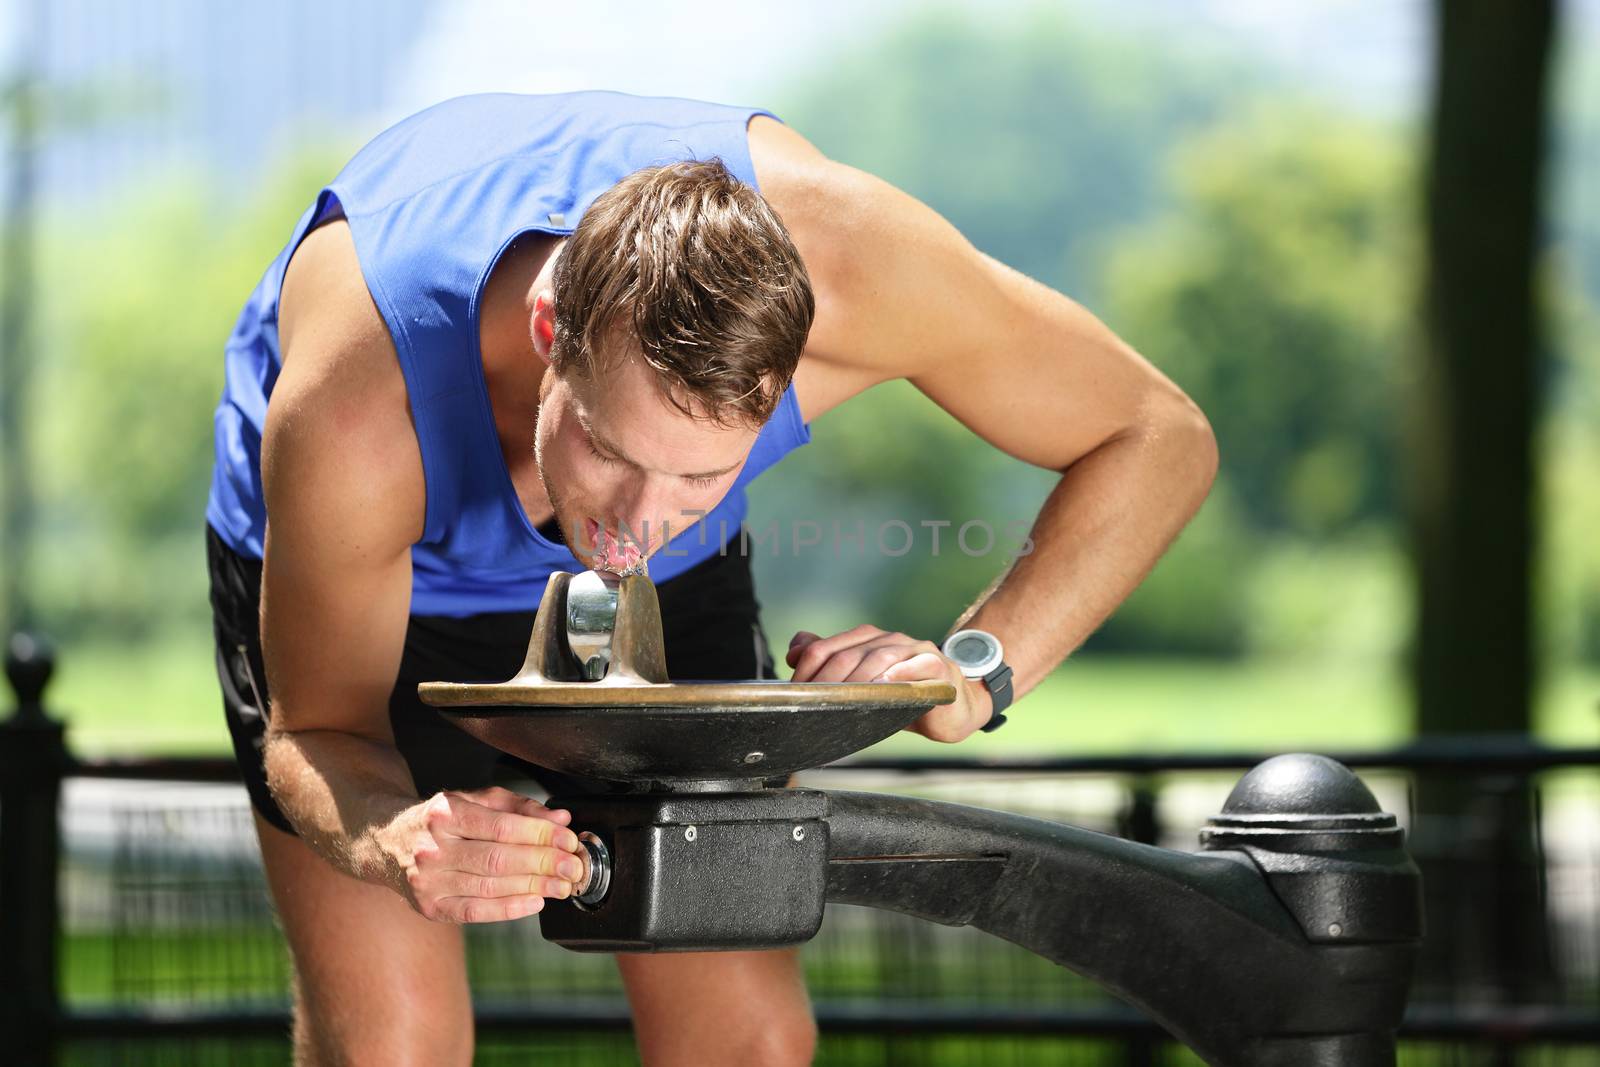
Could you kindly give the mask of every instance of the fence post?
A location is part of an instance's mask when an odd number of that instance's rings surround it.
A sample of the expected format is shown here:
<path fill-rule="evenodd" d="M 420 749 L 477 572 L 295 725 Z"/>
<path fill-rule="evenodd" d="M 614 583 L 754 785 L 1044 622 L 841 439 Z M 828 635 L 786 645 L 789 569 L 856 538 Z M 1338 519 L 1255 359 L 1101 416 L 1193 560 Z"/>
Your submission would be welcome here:
<path fill-rule="evenodd" d="M 0 1057 L 19 1067 L 52 1067 L 59 1011 L 57 971 L 59 836 L 58 806 L 62 779 L 69 765 L 63 726 L 46 715 L 42 696 L 54 668 L 54 656 L 42 639 L 20 632 L 9 639 L 3 664 L 16 700 L 15 712 L 0 724 L 0 962 L 0 1034 L 4 1034 Z"/>
<path fill-rule="evenodd" d="M 1119 815 L 1118 834 L 1126 839 L 1148 845 L 1158 845 L 1161 834 L 1158 803 L 1158 785 L 1152 775 L 1137 775 L 1128 784 L 1128 803 Z M 1126 1038 L 1122 1045 L 1124 1067 L 1155 1067 L 1158 1048 L 1157 1040 L 1145 1034 L 1135 1034 Z"/>

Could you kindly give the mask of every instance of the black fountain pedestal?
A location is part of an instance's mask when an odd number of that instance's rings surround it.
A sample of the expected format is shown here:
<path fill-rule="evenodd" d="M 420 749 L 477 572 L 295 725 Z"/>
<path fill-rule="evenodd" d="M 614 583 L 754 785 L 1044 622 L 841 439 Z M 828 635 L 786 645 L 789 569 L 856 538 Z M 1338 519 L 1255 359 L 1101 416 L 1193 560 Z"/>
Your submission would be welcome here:
<path fill-rule="evenodd" d="M 1390 1067 L 1422 923 L 1418 872 L 1403 849 L 1403 832 L 1353 773 L 1323 756 L 1287 755 L 1265 762 L 1244 777 L 1202 834 L 1202 852 L 1179 853 L 1039 819 L 905 797 L 762 787 L 762 781 L 830 762 L 879 741 L 955 695 L 945 683 L 667 683 L 662 659 L 659 608 L 647 578 L 629 577 L 600 604 L 610 635 L 603 678 L 582 682 L 594 645 L 593 575 L 568 604 L 570 575 L 556 574 L 541 601 L 524 669 L 509 682 L 479 685 L 424 683 L 419 692 L 463 729 L 517 756 L 559 771 L 626 783 L 614 794 L 552 799 L 570 811 L 589 851 L 591 873 L 585 891 L 540 913 L 544 937 L 578 951 L 658 951 L 764 948 L 805 942 L 818 931 L 826 902 L 861 904 L 988 931 L 1097 981 L 1145 1011 L 1212 1064 L 1222 1067 Z"/>

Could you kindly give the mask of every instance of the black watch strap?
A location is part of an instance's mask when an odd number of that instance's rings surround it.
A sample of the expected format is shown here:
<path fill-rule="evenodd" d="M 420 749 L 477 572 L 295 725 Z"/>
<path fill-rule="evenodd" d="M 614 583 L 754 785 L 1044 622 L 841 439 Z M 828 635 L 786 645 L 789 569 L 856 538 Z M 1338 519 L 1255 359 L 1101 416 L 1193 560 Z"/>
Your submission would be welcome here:
<path fill-rule="evenodd" d="M 993 732 L 1008 720 L 1003 713 L 1011 704 L 1013 698 L 1012 669 L 1003 662 L 981 679 L 992 695 L 992 712 L 991 719 L 979 729 L 983 732 Z"/>

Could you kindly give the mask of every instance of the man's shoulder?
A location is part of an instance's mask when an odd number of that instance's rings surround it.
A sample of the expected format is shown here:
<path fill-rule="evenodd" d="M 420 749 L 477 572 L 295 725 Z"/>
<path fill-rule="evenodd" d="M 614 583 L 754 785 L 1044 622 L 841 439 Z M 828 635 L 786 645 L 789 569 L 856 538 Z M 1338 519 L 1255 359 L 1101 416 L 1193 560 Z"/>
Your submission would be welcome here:
<path fill-rule="evenodd" d="M 872 347 L 861 345 L 855 306 L 863 293 L 871 289 L 871 278 L 862 265 L 882 236 L 877 216 L 887 184 L 857 169 L 830 159 L 793 128 L 765 116 L 756 116 L 749 124 L 750 153 L 762 194 L 782 220 L 806 266 L 816 300 L 816 317 L 794 382 L 807 422 L 893 374 L 884 368 Z"/>
<path fill-rule="evenodd" d="M 347 224 L 337 217 L 314 230 L 300 243 L 288 267 L 280 300 L 279 329 L 283 365 L 269 405 L 269 452 L 291 445 L 290 452 L 311 457 L 300 478 L 361 481 L 397 498 L 421 497 L 420 458 L 404 381 L 386 325 L 366 289 Z M 412 507 L 404 507 L 403 520 L 408 528 L 415 524 Z"/>
<path fill-rule="evenodd" d="M 786 124 L 767 115 L 754 115 L 748 123 L 748 140 L 752 166 L 762 194 L 792 230 L 798 226 L 821 235 L 830 228 L 810 225 L 826 218 L 832 202 L 844 194 L 852 179 L 852 169 L 832 161 L 801 134 Z"/>
<path fill-rule="evenodd" d="M 779 215 L 804 259 L 814 285 L 852 288 L 858 284 L 862 256 L 895 237 L 886 220 L 907 196 L 888 183 L 850 165 L 829 158 L 795 130 L 771 118 L 756 116 L 749 124 L 751 158 L 763 196 Z"/>
<path fill-rule="evenodd" d="M 344 379 L 359 378 L 360 387 L 370 390 L 386 378 L 403 387 L 392 338 L 368 288 L 348 223 L 337 215 L 310 231 L 296 248 L 285 271 L 278 307 L 278 326 L 281 355 L 286 367 L 293 361 L 319 363 L 315 377 L 332 374 Z"/>

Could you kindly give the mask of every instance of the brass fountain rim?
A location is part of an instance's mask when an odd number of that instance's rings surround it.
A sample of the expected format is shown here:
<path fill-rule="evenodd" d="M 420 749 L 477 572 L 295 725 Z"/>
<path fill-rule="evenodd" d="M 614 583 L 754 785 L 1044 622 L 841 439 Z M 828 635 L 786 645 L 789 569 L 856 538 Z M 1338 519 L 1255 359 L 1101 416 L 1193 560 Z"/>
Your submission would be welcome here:
<path fill-rule="evenodd" d="M 631 575 L 616 583 L 616 601 L 608 671 L 600 680 L 586 680 L 568 646 L 564 623 L 573 574 L 558 571 L 550 576 L 536 615 L 524 664 L 515 677 L 503 682 L 424 682 L 418 686 L 419 697 L 435 707 L 540 707 L 585 708 L 634 707 L 722 709 L 753 708 L 929 708 L 955 701 L 956 689 L 945 681 L 883 682 L 799 682 L 772 680 L 670 682 L 666 670 L 660 611 L 655 589 L 646 575 Z"/>
<path fill-rule="evenodd" d="M 956 700 L 956 688 L 944 680 L 904 682 L 668 681 L 658 601 L 648 577 L 631 575 L 619 582 L 608 657 L 605 675 L 587 681 L 562 625 L 572 574 L 552 574 L 536 616 L 523 669 L 505 683 L 424 681 L 418 688 L 420 697 L 458 727 L 487 744 L 520 759 L 564 773 L 612 782 L 643 783 L 684 782 L 751 783 L 834 762 L 909 726 L 930 709 Z"/>
<path fill-rule="evenodd" d="M 620 707 L 771 708 L 847 708 L 865 705 L 880 707 L 925 707 L 952 703 L 956 698 L 956 689 L 945 681 L 842 683 L 765 680 L 650 683 L 627 678 L 609 679 L 593 682 L 560 682 L 536 679 L 523 682 L 519 679 L 498 683 L 423 683 L 417 688 L 422 701 L 435 707 L 526 707 L 599 708 Z"/>

